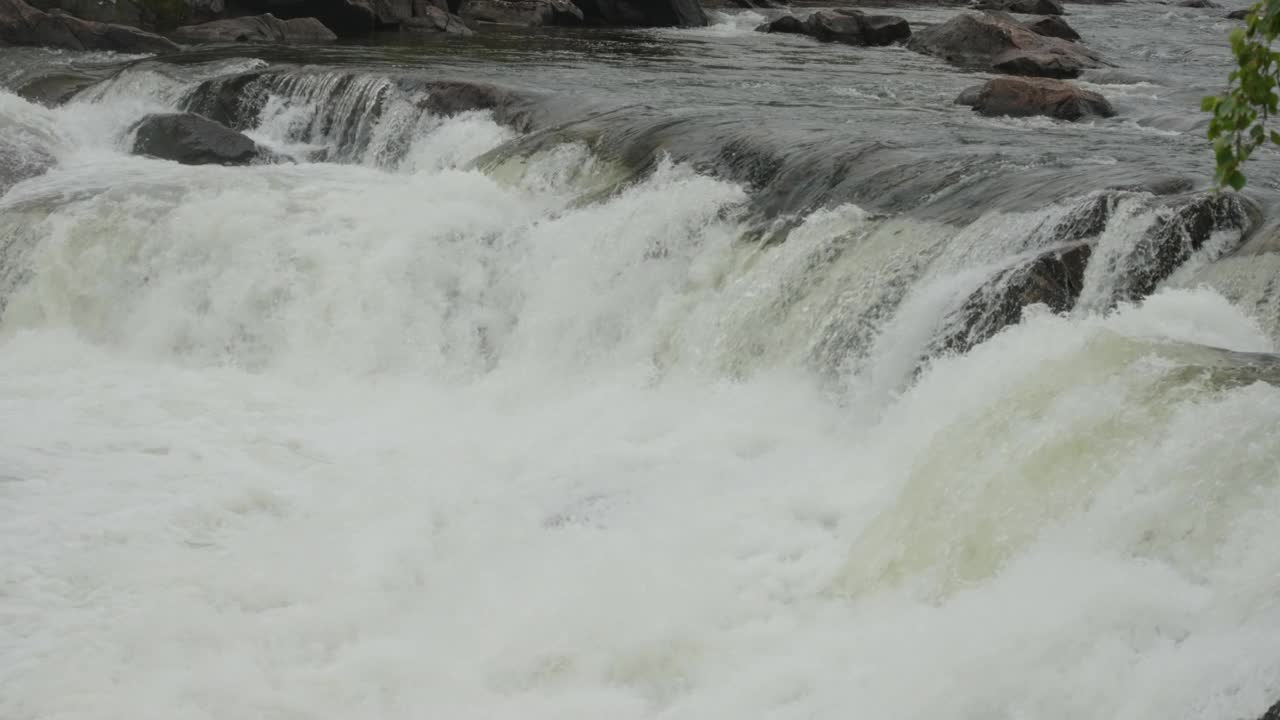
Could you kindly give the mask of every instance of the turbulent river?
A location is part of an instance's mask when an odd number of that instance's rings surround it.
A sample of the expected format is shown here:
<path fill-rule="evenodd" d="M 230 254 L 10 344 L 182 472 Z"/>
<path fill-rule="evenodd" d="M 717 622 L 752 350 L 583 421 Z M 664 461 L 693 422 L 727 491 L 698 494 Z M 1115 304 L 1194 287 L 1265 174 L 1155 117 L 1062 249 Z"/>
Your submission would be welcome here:
<path fill-rule="evenodd" d="M 721 10 L 707 29 L 618 32 L 492 30 L 470 39 L 297 50 L 212 47 L 165 59 L 0 49 L 0 335 L 0 717 L 4 720 L 603 719 L 1238 720 L 1257 717 L 1280 696 L 1280 339 L 1280 255 L 1246 253 L 1267 230 L 1280 167 L 1269 152 L 1250 165 L 1250 200 L 1215 208 L 1218 223 L 1157 283 L 1143 280 L 1155 238 L 1192 236 L 1169 198 L 1207 190 L 1212 167 L 1197 99 L 1220 88 L 1229 68 L 1226 12 L 1133 3 L 1071 7 L 1070 21 L 1114 66 L 1082 78 L 1116 104 L 1117 118 L 1081 123 L 981 118 L 950 101 L 976 77 L 901 48 L 855 48 L 752 32 L 760 14 Z M 131 126 L 147 113 L 177 109 L 219 113 L 291 163 L 189 167 L 129 154 Z M 1092 253 L 1070 310 L 1003 304 L 1031 258 L 1084 244 Z M 941 21 L 954 10 L 903 9 L 912 24 Z M 495 83 L 477 102 L 466 83 Z"/>

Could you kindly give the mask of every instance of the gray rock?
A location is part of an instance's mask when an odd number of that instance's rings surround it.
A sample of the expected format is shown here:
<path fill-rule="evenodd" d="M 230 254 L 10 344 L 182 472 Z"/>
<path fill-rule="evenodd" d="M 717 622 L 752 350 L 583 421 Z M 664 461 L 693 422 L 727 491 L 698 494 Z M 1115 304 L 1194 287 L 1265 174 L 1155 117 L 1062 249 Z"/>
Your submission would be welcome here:
<path fill-rule="evenodd" d="M 921 53 L 935 56 L 966 69 L 1003 72 L 1010 74 L 1060 78 L 1078 77 L 1086 68 L 1100 67 L 1104 64 L 1098 55 L 1080 45 L 1057 38 L 1040 35 L 1011 19 L 987 13 L 962 13 L 945 22 L 914 32 L 907 47 Z"/>
<path fill-rule="evenodd" d="M 1178 4 L 1178 6 L 1188 8 L 1221 9 L 1222 6 L 1211 0 L 1181 0 Z"/>
<path fill-rule="evenodd" d="M 46 13 L 19 0 L 0 0 L 0 44 L 50 47 L 74 50 L 105 50 L 129 53 L 167 53 L 179 51 L 178 46 L 165 38 L 128 26 L 82 20 L 59 10 Z"/>
<path fill-rule="evenodd" d="M 191 165 L 215 164 L 222 165 L 246 165 L 269 156 L 266 152 L 245 135 L 193 113 L 151 114 L 135 125 L 134 153 Z"/>
<path fill-rule="evenodd" d="M 315 18 L 298 18 L 290 20 L 282 20 L 269 13 L 262 15 L 226 19 L 180 28 L 171 35 L 177 41 L 189 44 L 242 42 L 296 44 L 332 42 L 338 37 Z"/>
<path fill-rule="evenodd" d="M 1056 80 L 1041 78 L 1018 78 L 1008 77 L 992 79 L 982 86 L 972 104 L 975 111 L 986 116 L 1003 116 L 1022 117 L 1039 115 L 1067 121 L 1075 121 L 1088 117 L 1110 117 L 1115 115 L 1115 111 L 1107 100 L 1100 94 L 1082 89 L 1073 84 Z"/>
<path fill-rule="evenodd" d="M 1250 11 L 1249 9 L 1241 9 L 1229 12 L 1226 16 L 1229 19 L 1243 20 L 1247 18 Z"/>

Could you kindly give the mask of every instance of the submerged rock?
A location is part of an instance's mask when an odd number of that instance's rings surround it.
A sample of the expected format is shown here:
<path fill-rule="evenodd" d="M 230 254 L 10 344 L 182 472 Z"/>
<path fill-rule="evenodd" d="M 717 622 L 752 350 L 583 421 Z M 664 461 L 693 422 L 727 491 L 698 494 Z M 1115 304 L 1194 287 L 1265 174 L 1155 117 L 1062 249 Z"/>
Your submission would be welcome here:
<path fill-rule="evenodd" d="M 582 10 L 569 0 L 469 0 L 461 7 L 461 18 L 469 23 L 487 23 L 507 25 L 534 26 L 566 26 L 581 25 L 585 19 Z"/>
<path fill-rule="evenodd" d="M 1177 4 L 1181 7 L 1192 8 L 1217 9 L 1221 8 L 1222 6 L 1211 0 L 1182 0 Z"/>
<path fill-rule="evenodd" d="M 434 7 L 428 7 L 424 15 L 407 19 L 401 24 L 402 29 L 415 32 L 436 32 L 468 36 L 472 35 L 473 31 L 466 25 L 462 18 Z"/>
<path fill-rule="evenodd" d="M 247 42 L 297 44 L 331 42 L 337 39 L 336 35 L 315 18 L 301 18 L 282 20 L 269 14 L 220 20 L 207 23 L 179 28 L 172 36 L 177 41 L 189 44 Z"/>
<path fill-rule="evenodd" d="M 981 9 L 990 9 L 1013 13 L 1039 15 L 1062 15 L 1065 11 L 1062 5 L 1056 0 L 981 0 L 974 7 Z"/>
<path fill-rule="evenodd" d="M 1227 13 L 1226 17 L 1229 19 L 1243 20 L 1247 18 L 1250 11 L 1250 9 L 1245 9 L 1235 10 Z"/>
<path fill-rule="evenodd" d="M 82 20 L 60 10 L 55 10 L 47 13 L 31 6 L 20 0 L 0 0 L 0 44 L 49 47 L 73 50 L 102 50 L 129 53 L 166 53 L 179 51 L 178 46 L 165 38 L 128 26 Z"/>
<path fill-rule="evenodd" d="M 194 113 L 150 114 L 135 126 L 136 135 L 133 149 L 134 153 L 178 162 L 189 165 L 217 164 L 222 165 L 246 165 L 267 156 L 266 152 L 245 135 Z"/>
<path fill-rule="evenodd" d="M 976 85 L 965 88 L 956 98 L 953 104 L 974 107 L 978 102 L 982 91 L 984 87 L 983 85 Z"/>
<path fill-rule="evenodd" d="M 1061 17 L 1051 15 L 1039 19 L 1033 22 L 1023 23 L 1030 29 L 1039 35 L 1071 41 L 1078 41 L 1082 36 Z"/>
<path fill-rule="evenodd" d="M 908 44 L 909 49 L 938 57 L 963 68 L 1020 75 L 1059 78 L 1075 78 L 1086 69 L 1103 66 L 1101 58 L 1082 46 L 1058 38 L 1041 35 L 1010 19 L 991 14 L 963 13 L 943 23 L 926 28 L 913 34 Z"/>

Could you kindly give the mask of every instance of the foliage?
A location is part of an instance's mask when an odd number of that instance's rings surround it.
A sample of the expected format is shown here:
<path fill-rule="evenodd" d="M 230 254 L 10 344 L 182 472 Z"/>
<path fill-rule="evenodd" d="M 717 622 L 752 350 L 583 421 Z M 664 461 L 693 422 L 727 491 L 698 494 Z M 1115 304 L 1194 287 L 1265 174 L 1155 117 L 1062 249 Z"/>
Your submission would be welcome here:
<path fill-rule="evenodd" d="M 1230 40 L 1237 67 L 1230 75 L 1228 89 L 1223 95 L 1206 97 L 1202 102 L 1202 109 L 1213 114 L 1207 137 L 1212 141 L 1216 160 L 1216 182 L 1219 187 L 1229 186 L 1239 191 L 1247 182 L 1241 168 L 1253 151 L 1269 141 L 1280 146 L 1280 133 L 1267 130 L 1266 123 L 1278 110 L 1280 82 L 1280 54 L 1271 50 L 1271 43 L 1280 32 L 1280 0 L 1260 0 L 1247 14 L 1245 27 L 1232 32 Z"/>

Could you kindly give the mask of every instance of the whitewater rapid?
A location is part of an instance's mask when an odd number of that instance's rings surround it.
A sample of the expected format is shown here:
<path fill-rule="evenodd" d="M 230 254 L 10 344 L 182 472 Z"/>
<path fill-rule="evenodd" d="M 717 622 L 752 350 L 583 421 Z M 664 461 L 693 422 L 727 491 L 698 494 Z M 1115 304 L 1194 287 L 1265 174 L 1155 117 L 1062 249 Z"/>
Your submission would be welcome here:
<path fill-rule="evenodd" d="M 744 246 L 747 191 L 674 162 L 601 199 L 618 172 L 577 143 L 479 168 L 472 163 L 514 136 L 486 114 L 388 113 L 341 162 L 192 168 L 126 155 L 131 119 L 177 102 L 181 88 L 142 72 L 54 110 L 0 92 L 0 127 L 55 161 L 0 197 L 0 549 L 0 719 L 671 718 L 1223 719 L 1257 717 L 1280 692 L 1280 391 L 1217 350 L 1272 354 L 1277 340 L 1257 314 L 1205 286 L 1164 288 L 1142 303 L 1087 307 L 1066 317 L 1039 310 L 962 355 L 929 351 L 951 308 L 1064 208 L 990 214 L 966 229 L 874 216 L 853 204 L 813 213 L 780 246 Z M 307 153 L 334 141 L 303 93 L 270 102 L 251 136 L 281 152 Z M 1141 232 L 1153 219 L 1135 196 L 1108 232 Z M 1115 279 L 1095 272 L 1085 293 L 1101 298 Z"/>

